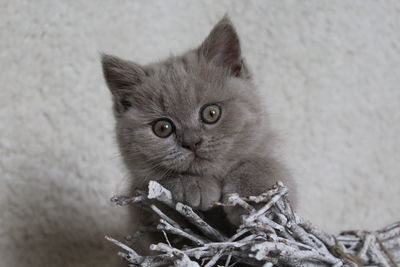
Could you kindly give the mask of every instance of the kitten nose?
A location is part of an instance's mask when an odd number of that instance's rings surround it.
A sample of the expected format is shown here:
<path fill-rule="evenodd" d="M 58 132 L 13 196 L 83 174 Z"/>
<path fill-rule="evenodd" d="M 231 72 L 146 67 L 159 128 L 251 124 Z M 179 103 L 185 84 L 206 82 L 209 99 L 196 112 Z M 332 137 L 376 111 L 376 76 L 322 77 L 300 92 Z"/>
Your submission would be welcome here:
<path fill-rule="evenodd" d="M 183 141 L 182 143 L 182 147 L 192 151 L 192 152 L 196 152 L 196 151 L 199 147 L 201 144 L 203 140 L 201 139 L 197 139 L 195 140 L 187 141 Z"/>

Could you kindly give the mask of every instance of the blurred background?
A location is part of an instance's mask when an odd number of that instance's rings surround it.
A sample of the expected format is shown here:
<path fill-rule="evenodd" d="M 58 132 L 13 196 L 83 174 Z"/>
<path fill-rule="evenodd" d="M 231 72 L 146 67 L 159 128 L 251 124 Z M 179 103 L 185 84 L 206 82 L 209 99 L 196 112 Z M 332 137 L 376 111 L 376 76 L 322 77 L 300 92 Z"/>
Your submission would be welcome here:
<path fill-rule="evenodd" d="M 324 229 L 333 233 L 349 229 L 375 230 L 400 219 L 400 1 L 343 1 L 205 1 L 97 1 L 91 0 L 69 1 L 13 1 L 0 0 L 0 253 L 0 266 L 112 266 L 116 249 L 102 238 L 107 234 L 120 239 L 127 234 L 126 210 L 109 203 L 110 196 L 126 190 L 128 178 L 121 162 L 114 138 L 110 95 L 103 80 L 98 52 L 106 52 L 142 63 L 148 63 L 199 45 L 214 25 L 225 13 L 229 14 L 241 37 L 243 51 L 267 102 L 274 127 L 280 132 L 284 145 L 282 153 L 298 181 L 300 200 L 299 212 Z"/>

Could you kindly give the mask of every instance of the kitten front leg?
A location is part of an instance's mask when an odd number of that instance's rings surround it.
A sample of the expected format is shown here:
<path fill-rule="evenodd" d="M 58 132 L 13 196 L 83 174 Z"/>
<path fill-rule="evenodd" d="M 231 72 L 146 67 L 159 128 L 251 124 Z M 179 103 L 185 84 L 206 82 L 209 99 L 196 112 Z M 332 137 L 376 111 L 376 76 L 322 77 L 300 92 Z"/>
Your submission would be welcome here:
<path fill-rule="evenodd" d="M 230 193 L 238 193 L 239 195 L 244 197 L 254 195 L 258 195 L 268 190 L 278 181 L 282 181 L 290 190 L 290 197 L 293 202 L 295 198 L 295 192 L 291 192 L 294 188 L 292 180 L 289 173 L 283 165 L 275 159 L 266 157 L 267 158 L 255 158 L 246 160 L 241 162 L 234 167 L 226 177 L 224 180 L 222 190 L 222 197 L 225 201 Z M 235 225 L 240 225 L 241 221 L 241 217 L 245 212 L 245 210 L 236 206 L 234 207 L 224 207 L 224 210 L 230 222 Z"/>
<path fill-rule="evenodd" d="M 214 201 L 219 201 L 221 197 L 221 186 L 219 182 L 215 179 L 211 177 L 205 177 L 189 175 L 179 175 L 174 177 L 166 178 L 160 181 L 160 183 L 169 190 L 171 191 L 175 200 L 191 206 L 193 209 L 205 211 L 211 208 Z"/>

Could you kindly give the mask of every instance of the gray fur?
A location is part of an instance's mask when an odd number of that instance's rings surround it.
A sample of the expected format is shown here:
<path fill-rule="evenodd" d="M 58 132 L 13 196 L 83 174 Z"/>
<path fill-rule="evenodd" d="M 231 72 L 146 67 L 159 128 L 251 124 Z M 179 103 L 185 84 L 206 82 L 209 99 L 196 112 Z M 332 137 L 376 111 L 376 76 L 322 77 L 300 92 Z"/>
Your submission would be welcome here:
<path fill-rule="evenodd" d="M 105 79 L 113 95 L 117 138 L 124 161 L 132 176 L 133 188 L 146 189 L 149 180 L 156 180 L 171 190 L 178 201 L 186 203 L 199 210 L 208 210 L 212 201 L 219 201 L 229 193 L 236 192 L 242 195 L 255 195 L 265 191 L 278 180 L 283 180 L 293 190 L 291 179 L 286 169 L 274 155 L 274 135 L 270 128 L 259 96 L 241 54 L 239 40 L 235 30 L 228 18 L 224 17 L 215 27 L 201 46 L 180 56 L 174 56 L 160 62 L 143 66 L 108 55 L 103 55 L 102 60 Z M 200 108 L 204 105 L 218 103 L 222 108 L 222 118 L 215 124 L 209 125 L 202 122 L 199 117 Z M 159 138 L 152 131 L 150 124 L 158 118 L 168 118 L 176 125 L 176 133 L 166 138 Z M 182 140 L 203 139 L 195 157 L 193 152 L 182 146 Z M 232 223 L 237 224 L 241 211 L 236 209 L 224 209 Z"/>

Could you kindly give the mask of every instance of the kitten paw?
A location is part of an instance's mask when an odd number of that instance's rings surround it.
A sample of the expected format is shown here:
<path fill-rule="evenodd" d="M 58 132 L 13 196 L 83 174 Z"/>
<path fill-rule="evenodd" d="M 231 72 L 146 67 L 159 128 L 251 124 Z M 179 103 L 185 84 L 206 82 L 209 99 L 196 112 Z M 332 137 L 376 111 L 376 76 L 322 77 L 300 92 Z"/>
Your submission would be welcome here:
<path fill-rule="evenodd" d="M 215 179 L 211 178 L 200 177 L 194 176 L 180 176 L 178 177 L 165 179 L 167 180 L 160 183 L 172 192 L 173 197 L 177 202 L 181 202 L 191 207 L 196 210 L 200 210 L 204 211 L 209 209 L 212 207 L 212 203 L 220 200 L 221 194 L 221 190 L 220 185 Z"/>
<path fill-rule="evenodd" d="M 221 194 L 220 186 L 214 179 L 210 179 L 202 177 L 194 177 L 193 179 L 189 179 L 188 183 L 184 183 L 186 186 L 185 193 L 186 203 L 195 209 L 205 211 L 212 208 L 212 203 L 220 200 Z"/>

